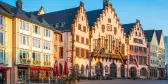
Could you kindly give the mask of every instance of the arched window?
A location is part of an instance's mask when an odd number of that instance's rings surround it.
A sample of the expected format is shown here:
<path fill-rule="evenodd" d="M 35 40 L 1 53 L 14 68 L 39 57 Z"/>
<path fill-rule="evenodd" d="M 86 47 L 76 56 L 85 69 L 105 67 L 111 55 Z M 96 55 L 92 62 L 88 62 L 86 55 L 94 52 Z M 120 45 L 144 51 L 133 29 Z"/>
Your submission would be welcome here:
<path fill-rule="evenodd" d="M 147 76 L 147 70 L 144 68 L 143 67 L 140 71 L 140 76 Z"/>
<path fill-rule="evenodd" d="M 129 74 L 131 78 L 133 77 L 137 77 L 136 76 L 137 71 L 135 67 L 131 67 L 129 71 Z"/>
<path fill-rule="evenodd" d="M 137 32 L 135 32 L 136 37 L 137 36 Z"/>
<path fill-rule="evenodd" d="M 141 31 L 139 34 L 139 37 L 141 37 Z"/>

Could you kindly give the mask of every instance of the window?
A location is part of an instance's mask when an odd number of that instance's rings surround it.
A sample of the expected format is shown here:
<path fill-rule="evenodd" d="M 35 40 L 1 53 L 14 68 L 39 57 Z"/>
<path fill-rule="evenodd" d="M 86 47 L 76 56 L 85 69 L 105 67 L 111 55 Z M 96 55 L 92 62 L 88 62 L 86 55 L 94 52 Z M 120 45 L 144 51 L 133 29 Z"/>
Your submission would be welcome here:
<path fill-rule="evenodd" d="M 80 52 L 78 47 L 76 47 L 76 56 L 79 57 L 80 57 L 79 52 Z"/>
<path fill-rule="evenodd" d="M 60 51 L 59 54 L 60 58 L 63 58 L 63 47 L 60 47 Z"/>
<path fill-rule="evenodd" d="M 146 66 L 147 62 L 147 57 L 144 57 L 144 63 Z"/>
<path fill-rule="evenodd" d="M 64 41 L 63 40 L 63 39 L 62 35 L 59 35 L 60 42 Z"/>
<path fill-rule="evenodd" d="M 32 44 L 33 42 L 32 46 L 35 47 L 40 48 L 40 39 L 36 38 L 33 38 L 33 41 Z"/>
<path fill-rule="evenodd" d="M 57 45 L 54 45 L 54 52 L 57 52 Z"/>
<path fill-rule="evenodd" d="M 114 27 L 114 32 L 115 36 L 117 33 L 117 29 L 118 28 Z"/>
<path fill-rule="evenodd" d="M 105 25 L 102 25 L 102 31 L 104 34 L 105 30 Z"/>
<path fill-rule="evenodd" d="M 50 50 L 50 42 L 46 41 L 44 41 L 44 49 L 49 50 Z"/>
<path fill-rule="evenodd" d="M 59 23 L 56 23 L 55 26 L 55 28 L 59 28 Z"/>
<path fill-rule="evenodd" d="M 96 50 L 97 48 L 97 39 L 94 39 L 93 42 L 94 42 L 93 45 L 94 43 L 93 49 Z"/>
<path fill-rule="evenodd" d="M 84 49 L 81 48 L 81 57 L 84 57 Z"/>
<path fill-rule="evenodd" d="M 5 18 L 2 16 L 0 16 L 0 29 L 4 28 L 3 27 L 4 21 L 5 23 Z"/>
<path fill-rule="evenodd" d="M 5 51 L 4 50 L 0 50 L 0 64 L 4 64 L 5 62 Z"/>
<path fill-rule="evenodd" d="M 35 25 L 33 25 L 33 33 L 38 34 L 40 34 L 40 27 Z"/>
<path fill-rule="evenodd" d="M 145 47 L 144 49 L 144 53 L 147 53 L 147 49 Z"/>
<path fill-rule="evenodd" d="M 81 38 L 81 43 L 85 44 L 84 43 L 84 37 Z"/>
<path fill-rule="evenodd" d="M 61 27 L 64 27 L 65 26 L 65 22 L 61 22 Z"/>
<path fill-rule="evenodd" d="M 105 38 L 106 37 L 102 36 L 102 43 L 101 41 L 102 45 L 102 48 L 106 47 L 105 46 Z"/>
<path fill-rule="evenodd" d="M 28 47 L 29 43 L 29 36 L 21 34 L 20 37 L 20 44 L 25 45 L 27 45 Z"/>
<path fill-rule="evenodd" d="M 33 59 L 33 61 L 40 61 L 40 53 L 36 52 L 34 52 L 32 53 Z"/>
<path fill-rule="evenodd" d="M 112 51 L 112 36 L 110 34 L 108 37 L 108 50 L 110 54 Z"/>
<path fill-rule="evenodd" d="M 54 40 L 57 40 L 57 34 L 55 32 L 54 36 Z"/>
<path fill-rule="evenodd" d="M 108 23 L 111 23 L 111 19 L 109 17 L 108 19 Z"/>
<path fill-rule="evenodd" d="M 80 36 L 76 35 L 76 41 L 79 42 L 79 37 Z"/>
<path fill-rule="evenodd" d="M 87 27 L 83 26 L 83 31 L 86 32 L 86 28 Z"/>
<path fill-rule="evenodd" d="M 81 30 L 81 24 L 78 24 L 78 30 Z"/>
<path fill-rule="evenodd" d="M 137 36 L 137 32 L 135 32 L 136 37 Z"/>
<path fill-rule="evenodd" d="M 116 40 L 116 41 L 116 49 L 115 53 L 118 53 L 118 47 L 119 49 L 118 45 L 119 47 L 118 40 Z"/>
<path fill-rule="evenodd" d="M 88 45 L 89 44 L 89 40 L 87 38 L 86 40 L 86 44 Z"/>
<path fill-rule="evenodd" d="M 125 49 L 124 44 L 123 43 L 122 45 L 122 49 L 121 50 L 123 55 L 125 51 L 124 49 Z"/>
<path fill-rule="evenodd" d="M 24 30 L 29 31 L 29 23 L 23 20 L 20 20 L 20 29 Z"/>
<path fill-rule="evenodd" d="M 44 36 L 49 37 L 50 37 L 50 30 L 48 29 L 44 29 Z"/>
<path fill-rule="evenodd" d="M 134 63 L 133 59 L 133 55 L 131 55 L 130 58 L 130 63 Z"/>
<path fill-rule="evenodd" d="M 27 50 L 20 50 L 20 59 L 29 59 L 29 51 Z"/>
<path fill-rule="evenodd" d="M 48 54 L 44 54 L 44 62 L 50 62 L 50 55 Z"/>
<path fill-rule="evenodd" d="M 141 33 L 139 33 L 139 37 L 141 37 Z"/>
<path fill-rule="evenodd" d="M 87 50 L 86 50 L 86 57 L 87 59 L 89 55 L 89 51 Z"/>
<path fill-rule="evenodd" d="M 0 45 L 4 45 L 5 37 L 4 39 L 5 35 L 4 37 L 4 32 L 0 32 Z"/>

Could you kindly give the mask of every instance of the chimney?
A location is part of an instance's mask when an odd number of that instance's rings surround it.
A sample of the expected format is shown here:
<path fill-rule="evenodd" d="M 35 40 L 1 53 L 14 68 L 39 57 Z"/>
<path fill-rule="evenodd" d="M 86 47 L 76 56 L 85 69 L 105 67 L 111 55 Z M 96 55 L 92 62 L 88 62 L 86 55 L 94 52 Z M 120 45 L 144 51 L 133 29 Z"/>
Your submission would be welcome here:
<path fill-rule="evenodd" d="M 16 7 L 22 9 L 22 0 L 17 0 L 16 3 Z"/>
<path fill-rule="evenodd" d="M 103 0 L 103 10 L 107 5 L 108 7 L 109 0 Z"/>

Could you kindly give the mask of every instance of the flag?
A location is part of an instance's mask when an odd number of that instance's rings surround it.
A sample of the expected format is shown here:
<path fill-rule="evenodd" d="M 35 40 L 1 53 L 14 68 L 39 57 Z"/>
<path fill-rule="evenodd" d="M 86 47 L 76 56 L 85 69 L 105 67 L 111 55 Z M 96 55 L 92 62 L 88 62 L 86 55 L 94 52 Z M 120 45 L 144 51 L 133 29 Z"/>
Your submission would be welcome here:
<path fill-rule="evenodd" d="M 95 56 L 94 55 L 94 52 L 92 52 L 90 56 L 91 57 Z"/>
<path fill-rule="evenodd" d="M 119 56 L 123 64 L 126 65 L 126 62 L 123 58 L 120 52 L 118 52 L 118 56 Z"/>
<path fill-rule="evenodd" d="M 102 47 L 99 51 L 99 54 L 102 54 L 103 53 L 103 49 Z"/>
<path fill-rule="evenodd" d="M 133 59 L 137 67 L 139 67 L 138 64 L 136 57 L 134 55 Z"/>

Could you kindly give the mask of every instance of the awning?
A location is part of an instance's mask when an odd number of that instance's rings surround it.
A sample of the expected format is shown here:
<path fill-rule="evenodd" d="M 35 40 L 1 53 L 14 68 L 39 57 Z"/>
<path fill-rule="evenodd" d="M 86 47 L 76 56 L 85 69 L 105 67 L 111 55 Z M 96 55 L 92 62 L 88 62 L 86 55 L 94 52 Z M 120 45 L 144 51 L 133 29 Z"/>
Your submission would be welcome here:
<path fill-rule="evenodd" d="M 43 70 L 48 71 L 46 70 L 51 70 L 51 68 L 47 67 L 41 67 L 31 66 L 30 69 L 33 70 Z"/>
<path fill-rule="evenodd" d="M 10 68 L 9 67 L 5 67 L 0 65 L 0 70 L 9 70 Z"/>
<path fill-rule="evenodd" d="M 68 76 L 68 66 L 67 62 L 65 62 L 64 67 L 64 75 Z"/>

